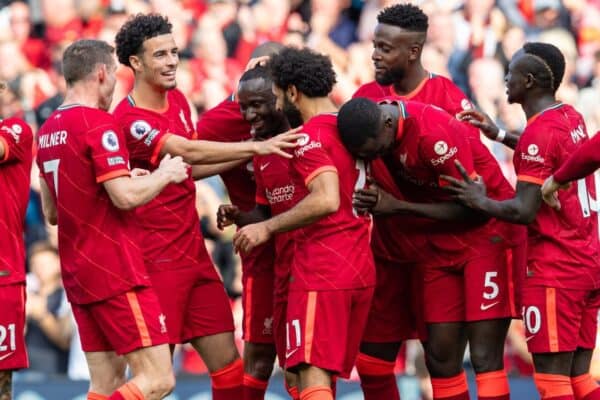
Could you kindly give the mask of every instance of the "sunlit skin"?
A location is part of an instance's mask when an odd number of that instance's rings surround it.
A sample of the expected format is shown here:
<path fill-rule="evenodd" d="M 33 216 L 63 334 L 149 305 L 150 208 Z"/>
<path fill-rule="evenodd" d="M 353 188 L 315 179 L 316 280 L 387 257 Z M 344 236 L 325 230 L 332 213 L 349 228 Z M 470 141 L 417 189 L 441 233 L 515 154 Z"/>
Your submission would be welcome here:
<path fill-rule="evenodd" d="M 176 72 L 179 62 L 179 50 L 172 34 L 164 34 L 146 40 L 143 44 L 143 51 L 137 55 L 131 56 L 130 62 L 136 73 L 137 83 L 144 82 L 149 86 L 162 91 L 176 88 Z"/>
<path fill-rule="evenodd" d="M 273 84 L 272 87 L 272 92 L 276 98 L 276 109 L 284 114 L 291 127 L 295 128 L 301 126 L 303 123 L 303 119 L 302 115 L 300 111 L 289 99 L 285 91 Z"/>
<path fill-rule="evenodd" d="M 514 56 L 509 64 L 507 73 L 505 77 L 507 99 L 509 103 L 521 103 L 526 92 L 531 86 L 528 82 L 529 76 L 523 71 L 527 71 L 526 66 L 527 58 L 525 53 L 520 49 Z"/>
<path fill-rule="evenodd" d="M 277 133 L 283 132 L 289 129 L 289 127 L 282 111 L 278 111 L 276 107 L 276 97 L 272 90 L 271 83 L 262 78 L 258 78 L 240 82 L 238 88 L 238 101 L 243 118 L 251 124 L 251 132 L 254 137 L 262 139 L 270 137 Z"/>
<path fill-rule="evenodd" d="M 397 92 L 402 93 L 413 89 L 412 84 L 416 82 L 417 85 L 427 74 L 420 64 L 420 55 L 426 37 L 425 33 L 407 31 L 399 27 L 381 23 L 377 25 L 374 33 L 372 59 L 375 69 L 375 79 L 381 85 L 385 86 L 393 84 Z"/>
<path fill-rule="evenodd" d="M 99 88 L 100 94 L 98 107 L 103 110 L 108 111 L 112 102 L 115 87 L 116 83 L 116 75 L 117 65 L 115 61 L 109 65 L 103 65 L 99 68 L 103 69 L 103 80 L 100 84 Z"/>

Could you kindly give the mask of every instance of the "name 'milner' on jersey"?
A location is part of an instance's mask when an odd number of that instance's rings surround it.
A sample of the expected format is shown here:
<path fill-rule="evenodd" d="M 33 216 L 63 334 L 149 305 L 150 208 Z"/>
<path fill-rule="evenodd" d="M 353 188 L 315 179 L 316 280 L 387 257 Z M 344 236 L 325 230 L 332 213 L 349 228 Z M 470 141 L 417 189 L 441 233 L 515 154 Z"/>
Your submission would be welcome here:
<path fill-rule="evenodd" d="M 102 183 L 117 177 L 129 175 L 128 156 L 124 141 L 111 115 L 101 110 L 74 104 L 59 107 L 40 128 L 37 142 L 38 146 L 37 161 L 41 174 L 51 193 L 57 208 L 59 249 L 63 281 L 69 300 L 76 304 L 85 304 L 103 300 L 128 291 L 137 286 L 145 286 L 149 284 L 141 252 L 136 242 L 137 232 L 131 212 L 119 210 L 113 204 Z"/>

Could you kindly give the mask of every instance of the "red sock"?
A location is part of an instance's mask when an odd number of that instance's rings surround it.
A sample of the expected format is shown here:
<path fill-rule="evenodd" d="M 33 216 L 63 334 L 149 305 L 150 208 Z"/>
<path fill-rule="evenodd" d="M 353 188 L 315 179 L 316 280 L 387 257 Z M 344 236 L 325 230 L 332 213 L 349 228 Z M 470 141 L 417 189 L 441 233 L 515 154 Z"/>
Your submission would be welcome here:
<path fill-rule="evenodd" d="M 145 400 L 144 394 L 140 390 L 135 383 L 130 381 L 119 388 L 112 395 L 108 397 L 108 400 Z"/>
<path fill-rule="evenodd" d="M 238 358 L 230 364 L 219 370 L 210 374 L 212 385 L 212 396 L 213 400 L 219 400 L 242 399 L 243 393 L 243 380 L 244 376 L 242 359 Z"/>
<path fill-rule="evenodd" d="M 108 400 L 109 398 L 108 396 L 102 395 L 98 393 L 92 392 L 88 392 L 87 395 L 87 400 Z"/>
<path fill-rule="evenodd" d="M 485 373 L 476 374 L 477 392 L 479 400 L 510 400 L 510 391 L 507 376 L 505 370 L 499 370 Z"/>
<path fill-rule="evenodd" d="M 562 375 L 550 374 L 534 373 L 534 380 L 537 388 L 542 400 L 576 400 L 572 390 L 570 377 Z"/>
<path fill-rule="evenodd" d="M 334 398 L 330 387 L 326 386 L 313 386 L 315 387 L 310 387 L 303 390 L 300 394 L 300 400 L 333 400 Z"/>
<path fill-rule="evenodd" d="M 377 400 L 381 399 L 398 400 L 400 399 L 399 393 L 394 372 L 395 363 L 387 361 L 361 353 L 357 356 L 356 366 L 360 379 L 361 385 L 365 400 Z"/>
<path fill-rule="evenodd" d="M 433 391 L 433 398 L 436 400 L 440 399 L 449 400 L 469 400 L 469 395 L 466 374 L 463 370 L 463 372 L 453 377 L 447 378 L 431 378 L 431 380 Z"/>
<path fill-rule="evenodd" d="M 261 380 L 254 377 L 248 374 L 244 374 L 243 379 L 243 400 L 263 400 L 265 395 L 266 390 L 268 385 L 268 381 Z"/>
<path fill-rule="evenodd" d="M 600 400 L 600 387 L 596 381 L 592 377 L 589 373 L 574 377 L 572 377 L 571 380 L 572 387 L 575 399 L 578 400 Z"/>
<path fill-rule="evenodd" d="M 300 398 L 298 390 L 299 389 L 295 386 L 292 387 L 288 386 L 287 382 L 285 382 L 285 386 L 286 390 L 290 396 L 292 400 L 299 400 Z"/>

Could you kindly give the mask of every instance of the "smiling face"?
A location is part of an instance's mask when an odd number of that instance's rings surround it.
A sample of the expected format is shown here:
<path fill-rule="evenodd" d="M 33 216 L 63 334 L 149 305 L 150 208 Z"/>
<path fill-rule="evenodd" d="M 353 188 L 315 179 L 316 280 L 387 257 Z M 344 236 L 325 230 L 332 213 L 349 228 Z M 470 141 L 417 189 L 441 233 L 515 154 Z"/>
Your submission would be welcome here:
<path fill-rule="evenodd" d="M 163 34 L 144 41 L 142 53 L 135 56 L 131 56 L 130 61 L 137 75 L 152 86 L 156 86 L 166 90 L 172 89 L 176 87 L 176 71 L 179 63 L 178 48 L 175 42 L 172 34 Z"/>
<path fill-rule="evenodd" d="M 371 56 L 375 69 L 375 79 L 380 85 L 387 86 L 399 81 L 404 77 L 412 62 L 418 59 L 421 51 L 424 34 L 416 32 L 410 32 L 396 26 L 381 23 L 376 26 L 373 42 L 373 51 Z"/>
<path fill-rule="evenodd" d="M 271 83 L 262 78 L 256 78 L 240 82 L 238 89 L 238 101 L 240 105 L 240 110 L 244 119 L 250 123 L 252 136 L 259 138 L 264 138 L 272 136 L 282 131 L 282 127 L 285 123 L 285 117 L 282 111 L 278 111 L 276 107 L 276 98 L 273 92 Z"/>

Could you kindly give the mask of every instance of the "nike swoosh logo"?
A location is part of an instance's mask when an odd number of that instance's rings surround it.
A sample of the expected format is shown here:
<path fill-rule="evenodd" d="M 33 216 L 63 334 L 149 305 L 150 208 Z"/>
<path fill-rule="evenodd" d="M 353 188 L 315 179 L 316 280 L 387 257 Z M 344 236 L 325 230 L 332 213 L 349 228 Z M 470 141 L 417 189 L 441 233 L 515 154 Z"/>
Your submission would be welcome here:
<path fill-rule="evenodd" d="M 525 341 L 527 342 L 536 336 L 534 335 L 526 337 L 525 336 Z"/>
<path fill-rule="evenodd" d="M 15 351 L 8 353 L 2 356 L 0 356 L 0 361 L 1 361 L 7 358 L 13 354 L 14 352 Z"/>
<path fill-rule="evenodd" d="M 267 163 L 260 166 L 260 170 L 262 171 L 268 167 L 270 163 L 270 162 Z"/>
<path fill-rule="evenodd" d="M 286 352 L 285 356 L 286 358 L 286 359 L 290 357 L 296 352 L 300 349 L 297 348 L 295 349 L 290 352 Z"/>
<path fill-rule="evenodd" d="M 485 311 L 493 307 L 498 304 L 499 304 L 499 301 L 492 303 L 486 305 L 482 303 L 480 306 L 480 309 L 483 311 Z"/>

